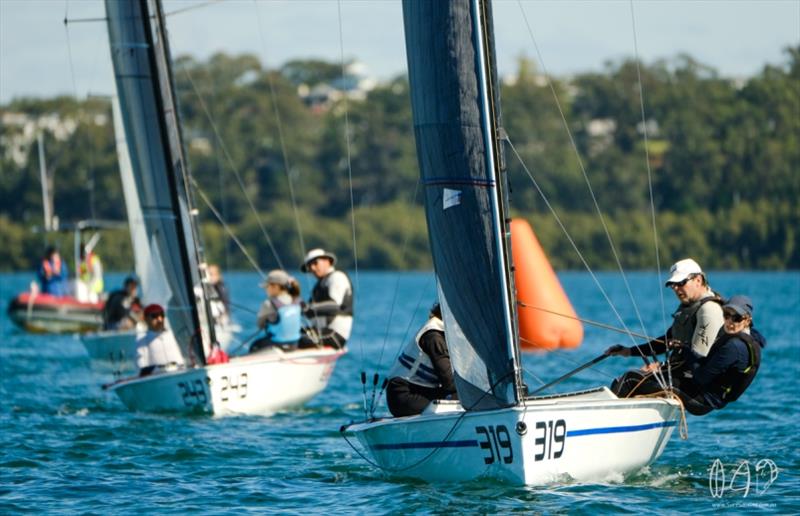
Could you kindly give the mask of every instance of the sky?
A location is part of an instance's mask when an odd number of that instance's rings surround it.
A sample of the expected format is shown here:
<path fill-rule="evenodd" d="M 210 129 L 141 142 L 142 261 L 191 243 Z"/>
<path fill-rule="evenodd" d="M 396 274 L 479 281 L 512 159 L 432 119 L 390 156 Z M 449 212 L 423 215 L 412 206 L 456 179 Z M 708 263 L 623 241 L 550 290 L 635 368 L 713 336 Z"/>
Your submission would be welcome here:
<path fill-rule="evenodd" d="M 513 74 L 520 56 L 536 58 L 550 74 L 560 76 L 603 69 L 605 62 L 639 55 L 646 63 L 687 53 L 727 77 L 745 77 L 758 73 L 764 65 L 785 63 L 784 47 L 800 44 L 800 0 L 717 0 L 713 1 L 665 0 L 494 0 L 496 47 L 500 75 Z M 209 3 L 201 0 L 164 0 L 168 30 L 173 56 L 188 54 L 203 60 L 217 52 L 257 54 L 266 66 L 276 67 L 291 59 L 319 58 L 335 62 L 356 58 L 365 63 L 370 74 L 386 79 L 406 71 L 400 0 L 232 0 Z M 105 22 L 78 20 L 105 16 L 102 0 L 0 0 L 0 105 L 19 97 L 50 97 L 60 94 L 112 94 L 113 80 Z M 64 26 L 64 17 L 74 21 Z"/>

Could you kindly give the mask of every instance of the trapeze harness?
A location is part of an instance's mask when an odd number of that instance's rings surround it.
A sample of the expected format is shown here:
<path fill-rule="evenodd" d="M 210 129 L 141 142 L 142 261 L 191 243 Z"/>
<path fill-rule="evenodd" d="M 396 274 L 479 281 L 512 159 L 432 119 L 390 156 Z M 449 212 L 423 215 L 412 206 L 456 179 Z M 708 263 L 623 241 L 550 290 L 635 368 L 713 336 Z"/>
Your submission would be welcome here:
<path fill-rule="evenodd" d="M 418 332 L 413 340 L 409 341 L 399 356 L 395 365 L 389 374 L 389 378 L 399 377 L 419 386 L 434 388 L 438 388 L 441 382 L 427 353 L 423 352 L 419 343 L 424 334 L 430 331 L 438 331 L 444 333 L 445 328 L 442 320 L 433 316 Z"/>
<path fill-rule="evenodd" d="M 713 295 L 703 298 L 688 305 L 682 306 L 673 314 L 673 323 L 667 333 L 667 340 L 677 340 L 683 345 L 675 351 L 669 359 L 673 367 L 678 366 L 683 364 L 687 358 L 686 353 L 692 348 L 692 342 L 697 324 L 697 313 L 704 304 L 710 302 L 714 302 L 721 306 L 723 304 L 722 300 L 718 294 L 714 293 Z M 709 336 L 713 340 L 716 335 Z"/>
<path fill-rule="evenodd" d="M 677 340 L 683 343 L 688 343 L 691 345 L 697 323 L 697 313 L 702 306 L 708 302 L 715 302 L 721 306 L 723 303 L 721 298 L 715 292 L 713 295 L 703 298 L 688 305 L 680 307 L 673 315 L 673 324 L 670 329 L 670 338 Z M 715 335 L 710 336 L 712 340 L 717 336 Z"/>
<path fill-rule="evenodd" d="M 353 314 L 353 299 L 352 288 L 349 288 L 345 294 L 340 305 L 338 305 L 338 312 L 316 316 L 315 319 L 323 317 L 325 321 L 325 328 L 336 331 L 345 339 L 349 337 L 349 332 L 339 327 L 342 325 L 336 324 L 336 319 L 343 316 L 352 318 Z M 311 299 L 313 303 L 331 302 L 337 303 L 330 295 L 330 284 L 334 275 L 338 272 L 342 274 L 346 277 L 349 284 L 352 285 L 348 276 L 344 271 L 335 270 L 317 282 L 312 291 Z"/>
<path fill-rule="evenodd" d="M 713 355 L 718 353 L 734 339 L 739 339 L 744 342 L 748 350 L 748 365 L 742 372 L 731 366 L 715 380 L 708 390 L 709 394 L 722 401 L 722 405 L 716 408 L 721 408 L 727 404 L 736 400 L 743 394 L 755 378 L 761 363 L 761 345 L 748 333 L 741 332 L 734 334 L 724 334 L 714 345 L 706 360 L 710 360 Z"/>
<path fill-rule="evenodd" d="M 271 304 L 275 309 L 278 315 L 278 320 L 274 323 L 268 323 L 266 327 L 267 334 L 271 341 L 277 343 L 292 343 L 297 342 L 300 338 L 300 334 L 302 313 L 300 304 L 295 302 L 285 304 L 276 299 L 270 299 Z"/>

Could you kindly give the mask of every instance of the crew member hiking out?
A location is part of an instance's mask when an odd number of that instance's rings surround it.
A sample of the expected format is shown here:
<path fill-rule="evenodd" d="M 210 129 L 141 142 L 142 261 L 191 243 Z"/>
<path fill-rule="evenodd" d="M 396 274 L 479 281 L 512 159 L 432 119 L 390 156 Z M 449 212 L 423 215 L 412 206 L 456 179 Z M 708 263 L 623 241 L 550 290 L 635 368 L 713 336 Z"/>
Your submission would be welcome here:
<path fill-rule="evenodd" d="M 720 409 L 739 398 L 752 382 L 761 364 L 761 351 L 766 345 L 766 340 L 753 326 L 753 302 L 746 296 L 738 295 L 731 298 L 723 307 L 725 323 L 708 355 L 704 357 L 690 355 L 687 366 L 673 376 L 673 391 L 679 396 L 687 410 L 694 415 L 703 415 L 715 409 Z M 616 381 L 613 389 L 622 397 L 652 394 L 663 390 L 652 374 L 636 376 L 627 374 Z"/>
<path fill-rule="evenodd" d="M 707 356 L 716 337 L 723 325 L 722 308 L 722 299 L 710 287 L 705 275 L 699 265 L 692 259 L 685 259 L 677 262 L 670 268 L 670 276 L 664 286 L 671 288 L 680 302 L 678 309 L 673 314 L 673 323 L 664 335 L 638 346 L 626 347 L 619 345 L 612 346 L 605 351 L 607 355 L 636 356 L 643 357 L 666 353 L 669 348 L 673 352 L 670 358 L 670 366 L 674 371 L 686 364 L 688 359 Z"/>
<path fill-rule="evenodd" d="M 311 272 L 317 279 L 312 291 L 309 302 L 303 313 L 311 323 L 311 328 L 305 328 L 299 347 L 327 346 L 339 349 L 344 347 L 351 334 L 353 319 L 353 291 L 351 282 L 347 274 L 334 268 L 336 261 L 335 255 L 320 248 L 309 250 L 301 267 L 301 272 Z"/>
<path fill-rule="evenodd" d="M 414 339 L 409 342 L 399 356 L 397 361 L 389 374 L 390 380 L 387 386 L 387 404 L 390 412 L 396 417 L 420 414 L 433 400 L 448 399 L 458 399 L 455 387 L 452 368 L 444 333 L 444 324 L 442 320 L 440 305 L 436 303 L 431 309 L 428 320 L 417 333 Z"/>

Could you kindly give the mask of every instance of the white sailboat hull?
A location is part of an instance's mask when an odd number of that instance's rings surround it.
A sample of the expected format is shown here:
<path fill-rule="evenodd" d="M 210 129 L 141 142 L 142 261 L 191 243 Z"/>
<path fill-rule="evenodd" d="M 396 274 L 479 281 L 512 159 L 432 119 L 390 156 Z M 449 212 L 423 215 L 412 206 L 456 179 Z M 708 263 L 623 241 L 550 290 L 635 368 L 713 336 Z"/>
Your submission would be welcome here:
<path fill-rule="evenodd" d="M 136 330 L 127 330 L 123 331 L 105 331 L 82 335 L 81 340 L 89 356 L 91 367 L 95 370 L 101 372 L 130 373 L 137 371 L 136 358 L 137 339 L 147 331 L 145 330 L 140 332 Z M 227 350 L 233 342 L 234 331 L 235 325 L 215 325 L 215 334 L 222 349 Z"/>
<path fill-rule="evenodd" d="M 159 373 L 123 380 L 111 385 L 108 389 L 115 392 L 129 410 L 147 412 L 207 413 L 219 416 L 238 415 L 268 415 L 280 410 L 304 404 L 325 388 L 334 369 L 336 361 L 347 351 L 323 348 L 319 349 L 283 352 L 277 348 L 241 357 L 232 358 L 229 363 Z"/>
<path fill-rule="evenodd" d="M 605 388 L 593 391 L 526 400 L 523 406 L 480 412 L 465 412 L 456 401 L 433 404 L 422 415 L 351 425 L 345 432 L 356 436 L 369 458 L 388 474 L 434 482 L 467 481 L 487 477 L 522 485 L 536 485 L 571 479 L 584 482 L 603 481 L 636 471 L 654 461 L 660 456 L 676 425 L 680 409 L 677 401 L 662 399 L 619 399 Z"/>

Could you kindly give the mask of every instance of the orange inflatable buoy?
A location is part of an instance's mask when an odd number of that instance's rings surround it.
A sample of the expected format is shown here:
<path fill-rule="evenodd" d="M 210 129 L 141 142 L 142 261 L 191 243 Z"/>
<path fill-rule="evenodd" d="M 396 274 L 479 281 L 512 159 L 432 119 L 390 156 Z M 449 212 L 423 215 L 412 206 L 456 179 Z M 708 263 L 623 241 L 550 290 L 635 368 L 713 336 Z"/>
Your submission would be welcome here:
<path fill-rule="evenodd" d="M 583 337 L 583 328 L 571 304 L 530 225 L 524 219 L 513 219 L 511 223 L 512 250 L 515 268 L 515 277 L 520 338 L 520 346 L 523 351 L 546 350 L 578 347 Z"/>

